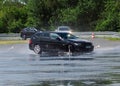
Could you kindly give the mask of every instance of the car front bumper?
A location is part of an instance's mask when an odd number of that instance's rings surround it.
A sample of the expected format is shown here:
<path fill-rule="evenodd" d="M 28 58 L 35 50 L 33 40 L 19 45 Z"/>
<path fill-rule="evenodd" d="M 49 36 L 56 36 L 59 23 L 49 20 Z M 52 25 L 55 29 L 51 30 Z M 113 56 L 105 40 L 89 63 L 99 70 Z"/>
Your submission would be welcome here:
<path fill-rule="evenodd" d="M 75 49 L 74 51 L 77 52 L 90 52 L 94 51 L 94 46 L 92 45 L 86 45 L 82 46 L 79 45 L 75 46 L 74 50 Z"/>

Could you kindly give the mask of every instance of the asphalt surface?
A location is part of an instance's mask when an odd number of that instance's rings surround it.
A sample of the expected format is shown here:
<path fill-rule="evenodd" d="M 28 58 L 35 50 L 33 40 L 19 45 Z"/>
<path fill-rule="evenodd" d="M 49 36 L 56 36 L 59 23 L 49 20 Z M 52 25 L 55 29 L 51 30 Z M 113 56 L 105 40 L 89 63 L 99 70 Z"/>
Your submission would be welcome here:
<path fill-rule="evenodd" d="M 119 40 L 117 41 L 112 41 L 108 39 L 100 38 L 94 38 L 93 40 L 90 38 L 86 39 L 90 41 L 94 44 L 95 48 L 112 48 L 120 46 L 120 41 Z"/>
<path fill-rule="evenodd" d="M 111 41 L 100 38 L 91 39 L 85 38 L 94 43 L 95 48 L 94 52 L 80 55 L 72 56 L 68 55 L 62 56 L 44 56 L 36 55 L 33 51 L 29 50 L 28 45 L 29 44 L 16 44 L 0 45 L 0 86 L 26 86 L 35 85 L 39 84 L 39 86 L 44 86 L 41 84 L 48 84 L 48 86 L 77 86 L 72 82 L 75 81 L 77 82 L 75 83 L 82 82 L 83 86 L 120 86 L 120 77 L 119 79 L 120 73 L 120 41 Z M 100 82 L 105 82 L 106 80 L 112 83 L 105 84 L 103 83 L 97 83 Z M 59 83 L 57 82 L 60 81 Z"/>

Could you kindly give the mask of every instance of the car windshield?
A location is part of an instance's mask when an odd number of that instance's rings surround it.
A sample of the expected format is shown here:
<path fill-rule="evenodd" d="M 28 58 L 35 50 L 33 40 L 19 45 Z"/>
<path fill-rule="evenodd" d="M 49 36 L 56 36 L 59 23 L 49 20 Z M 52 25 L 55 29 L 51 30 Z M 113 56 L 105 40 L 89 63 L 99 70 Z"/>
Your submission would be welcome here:
<path fill-rule="evenodd" d="M 59 28 L 59 30 L 64 31 L 69 30 L 69 28 Z"/>
<path fill-rule="evenodd" d="M 58 35 L 59 35 L 64 39 L 76 39 L 79 38 L 74 35 L 69 33 L 58 33 Z"/>

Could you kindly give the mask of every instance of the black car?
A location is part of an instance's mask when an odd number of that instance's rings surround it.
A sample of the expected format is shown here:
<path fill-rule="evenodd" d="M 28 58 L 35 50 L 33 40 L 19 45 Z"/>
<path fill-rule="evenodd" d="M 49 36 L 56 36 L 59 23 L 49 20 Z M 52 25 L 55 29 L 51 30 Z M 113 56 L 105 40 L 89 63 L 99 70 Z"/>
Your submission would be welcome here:
<path fill-rule="evenodd" d="M 52 52 L 57 53 L 61 51 L 66 52 L 72 52 L 72 53 L 76 52 L 80 53 L 87 52 L 92 52 L 94 49 L 94 47 L 92 43 L 88 41 L 82 40 L 75 36 L 70 33 L 64 32 L 38 32 L 34 34 L 31 38 L 29 42 L 29 49 L 34 51 L 35 53 L 40 54 L 43 52 Z"/>
<path fill-rule="evenodd" d="M 25 40 L 28 38 L 30 38 L 33 34 L 37 32 L 37 29 L 33 27 L 29 27 L 22 29 L 22 30 L 20 34 L 20 37 Z"/>

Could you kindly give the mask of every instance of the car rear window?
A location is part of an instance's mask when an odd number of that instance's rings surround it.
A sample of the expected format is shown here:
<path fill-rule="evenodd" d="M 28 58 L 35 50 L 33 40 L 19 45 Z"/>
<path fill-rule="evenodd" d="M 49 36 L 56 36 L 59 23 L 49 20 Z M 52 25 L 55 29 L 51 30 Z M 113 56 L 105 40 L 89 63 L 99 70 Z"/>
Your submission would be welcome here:
<path fill-rule="evenodd" d="M 58 29 L 64 31 L 69 30 L 69 28 L 60 28 Z"/>

